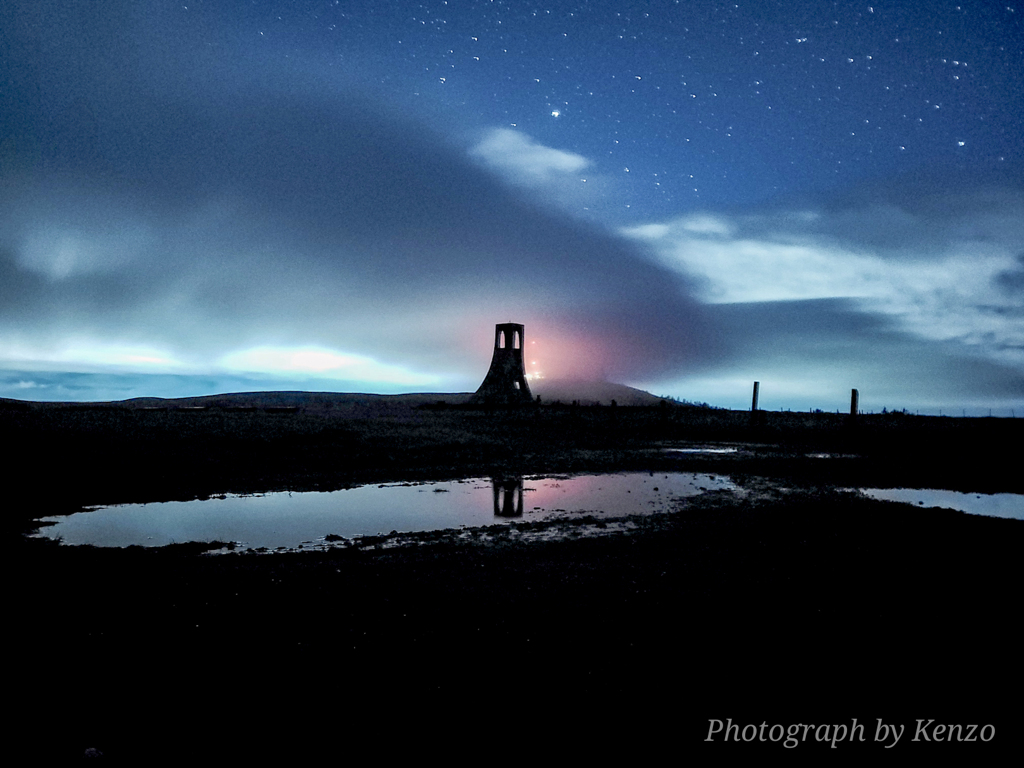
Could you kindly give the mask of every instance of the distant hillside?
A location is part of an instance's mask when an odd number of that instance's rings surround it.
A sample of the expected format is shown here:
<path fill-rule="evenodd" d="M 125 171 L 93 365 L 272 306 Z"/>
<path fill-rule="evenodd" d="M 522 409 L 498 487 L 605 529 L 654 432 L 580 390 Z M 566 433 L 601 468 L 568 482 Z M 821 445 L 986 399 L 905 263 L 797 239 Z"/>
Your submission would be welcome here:
<path fill-rule="evenodd" d="M 394 395 L 386 395 L 366 393 L 309 392 L 295 391 L 231 393 L 188 398 L 140 398 L 124 401 L 124 405 L 139 408 L 219 408 L 242 409 L 295 408 L 312 409 L 359 405 L 400 405 L 413 406 L 441 401 L 451 404 L 462 404 L 469 399 L 471 393 L 417 393 Z"/>
<path fill-rule="evenodd" d="M 46 403 L 50 407 L 76 407 L 117 406 L 139 409 L 168 409 L 301 410 L 308 412 L 329 409 L 360 407 L 405 407 L 442 402 L 452 405 L 460 405 L 468 402 L 473 393 L 415 393 L 392 395 L 360 393 L 283 391 L 266 392 L 244 392 L 180 398 L 143 397 L 113 402 L 60 402 Z M 541 402 L 547 404 L 558 402 L 570 404 L 576 401 L 582 405 L 610 405 L 613 400 L 620 406 L 644 406 L 657 405 L 662 399 L 642 390 L 619 384 L 601 381 L 545 380 L 530 383 L 532 394 L 541 396 Z M 10 408 L 30 406 L 30 401 L 0 400 L 0 406 Z"/>
<path fill-rule="evenodd" d="M 591 405 L 597 403 L 604 405 L 610 405 L 613 399 L 618 405 L 639 406 L 657 405 L 662 399 L 642 390 L 624 385 L 601 381 L 555 380 L 544 379 L 529 383 L 533 395 L 540 395 L 542 402 L 548 403 L 559 401 L 566 404 L 577 400 L 582 405 Z"/>

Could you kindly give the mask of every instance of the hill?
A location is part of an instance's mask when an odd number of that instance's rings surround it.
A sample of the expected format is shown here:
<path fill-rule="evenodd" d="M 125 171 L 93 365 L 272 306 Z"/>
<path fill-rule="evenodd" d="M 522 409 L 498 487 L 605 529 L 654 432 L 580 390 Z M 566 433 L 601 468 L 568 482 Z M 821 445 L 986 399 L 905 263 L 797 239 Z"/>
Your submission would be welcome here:
<path fill-rule="evenodd" d="M 177 398 L 143 397 L 121 401 L 81 403 L 48 403 L 52 407 L 121 406 L 138 409 L 193 409 L 214 408 L 240 410 L 292 409 L 301 408 L 306 411 L 362 406 L 401 406 L 410 407 L 441 402 L 451 405 L 460 405 L 468 402 L 473 393 L 411 393 L 392 395 L 364 393 L 288 391 L 256 391 Z M 603 381 L 561 380 L 542 380 L 530 384 L 533 395 L 540 395 L 543 403 L 561 402 L 569 404 L 575 401 L 582 405 L 611 405 L 613 399 L 619 406 L 644 406 L 657 405 L 662 399 L 642 390 L 619 384 Z M 25 401 L 0 399 L 7 407 L 15 407 Z"/>
<path fill-rule="evenodd" d="M 541 396 L 543 402 L 551 402 L 560 401 L 567 404 L 576 401 L 583 405 L 591 405 L 595 404 L 610 405 L 614 399 L 617 405 L 644 406 L 657 405 L 662 399 L 642 390 L 620 384 L 604 381 L 560 380 L 551 380 L 543 379 L 529 383 L 533 394 Z"/>

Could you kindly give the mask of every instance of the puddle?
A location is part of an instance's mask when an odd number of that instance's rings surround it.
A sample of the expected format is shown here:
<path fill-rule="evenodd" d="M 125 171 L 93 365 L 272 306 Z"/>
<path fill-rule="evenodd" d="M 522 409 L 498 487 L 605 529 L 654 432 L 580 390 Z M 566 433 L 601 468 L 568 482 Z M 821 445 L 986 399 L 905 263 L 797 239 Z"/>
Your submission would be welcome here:
<path fill-rule="evenodd" d="M 671 453 L 700 454 L 730 454 L 738 452 L 738 449 L 734 447 L 719 448 L 703 447 L 689 447 L 687 448 L 664 448 L 662 452 Z"/>
<path fill-rule="evenodd" d="M 184 502 L 166 502 L 96 508 L 70 515 L 42 518 L 38 536 L 61 540 L 65 544 L 90 544 L 103 547 L 156 546 L 194 541 L 234 541 L 239 548 L 291 548 L 322 545 L 325 541 L 399 532 L 417 532 L 535 521 L 585 514 L 608 517 L 666 511 L 675 499 L 698 495 L 706 491 L 738 490 L 726 476 L 698 473 L 628 473 L 624 474 L 496 479 L 483 478 L 437 483 L 366 486 L 331 492 L 274 493 L 252 496 L 229 496 Z"/>
<path fill-rule="evenodd" d="M 923 507 L 943 507 L 973 514 L 1024 520 L 1024 495 L 1009 493 L 986 494 L 980 493 L 969 493 L 932 489 L 856 489 L 874 499 L 904 502 Z"/>

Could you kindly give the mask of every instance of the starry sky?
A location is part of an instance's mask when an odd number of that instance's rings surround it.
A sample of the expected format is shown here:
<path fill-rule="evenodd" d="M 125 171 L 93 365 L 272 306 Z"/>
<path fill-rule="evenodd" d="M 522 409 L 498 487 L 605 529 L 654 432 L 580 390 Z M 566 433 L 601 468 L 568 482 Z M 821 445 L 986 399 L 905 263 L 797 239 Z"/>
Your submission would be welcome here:
<path fill-rule="evenodd" d="M 923 413 L 1018 415 L 1024 413 L 1024 11 L 1018 0 L 946 2 L 942 0 L 549 2 L 488 0 L 113 0 L 90 3 L 15 0 L 0 10 L 0 396 L 32 400 L 102 400 L 260 390 L 397 392 L 475 390 L 489 365 L 495 322 L 525 323 L 528 370 L 539 378 L 603 378 L 692 401 L 743 409 L 758 379 L 763 409 L 845 409 L 856 386 L 863 410 L 906 409 Z"/>

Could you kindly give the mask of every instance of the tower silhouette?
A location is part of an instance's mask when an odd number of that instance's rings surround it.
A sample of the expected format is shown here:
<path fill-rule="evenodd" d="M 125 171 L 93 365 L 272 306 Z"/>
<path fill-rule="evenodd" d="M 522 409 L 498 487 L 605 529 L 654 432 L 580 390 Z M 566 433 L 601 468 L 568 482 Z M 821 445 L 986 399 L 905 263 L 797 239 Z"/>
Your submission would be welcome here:
<path fill-rule="evenodd" d="M 525 376 L 524 357 L 524 325 L 515 323 L 496 324 L 495 333 L 495 342 L 492 359 L 488 372 L 473 398 L 474 402 L 509 404 L 531 402 L 532 396 Z"/>

